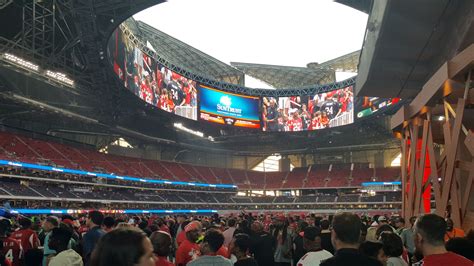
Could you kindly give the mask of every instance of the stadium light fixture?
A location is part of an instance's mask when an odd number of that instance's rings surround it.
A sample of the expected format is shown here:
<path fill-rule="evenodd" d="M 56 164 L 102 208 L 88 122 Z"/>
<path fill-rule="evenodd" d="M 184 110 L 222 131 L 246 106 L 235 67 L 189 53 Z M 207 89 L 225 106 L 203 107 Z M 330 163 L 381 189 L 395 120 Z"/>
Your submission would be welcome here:
<path fill-rule="evenodd" d="M 52 70 L 46 70 L 45 75 L 54 79 L 69 86 L 74 86 L 74 81 L 68 78 L 64 73 L 51 71 Z"/>
<path fill-rule="evenodd" d="M 174 123 L 174 127 L 181 130 L 194 135 L 199 137 L 204 138 L 204 133 L 202 132 L 193 130 L 186 127 L 181 123 Z"/>
<path fill-rule="evenodd" d="M 21 67 L 28 68 L 26 69 L 32 70 L 38 72 L 39 70 L 39 66 L 29 61 L 23 59 L 12 54 L 8 53 L 4 53 L 3 58 L 12 63 Z"/>

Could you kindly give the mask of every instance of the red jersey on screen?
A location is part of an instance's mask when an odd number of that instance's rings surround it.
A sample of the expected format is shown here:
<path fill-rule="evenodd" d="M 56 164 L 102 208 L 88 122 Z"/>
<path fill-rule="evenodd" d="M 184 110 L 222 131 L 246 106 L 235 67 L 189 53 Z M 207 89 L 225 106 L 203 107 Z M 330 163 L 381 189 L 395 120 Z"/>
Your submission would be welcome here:
<path fill-rule="evenodd" d="M 36 232 L 31 229 L 23 229 L 15 232 L 11 234 L 11 237 L 15 239 L 20 241 L 24 253 L 26 253 L 28 250 L 37 248 L 40 244 L 40 242 Z"/>
<path fill-rule="evenodd" d="M 181 265 L 185 265 L 189 262 L 196 258 L 200 255 L 200 247 L 198 244 L 190 242 L 190 241 L 186 239 L 179 247 L 176 253 L 176 265 L 181 266 Z"/>
<path fill-rule="evenodd" d="M 461 266 L 472 266 L 473 262 L 464 257 L 451 252 L 446 252 L 448 253 L 430 255 L 423 258 L 423 260 L 419 262 L 414 264 L 414 266 L 448 266 L 452 265 Z"/>
<path fill-rule="evenodd" d="M 172 72 L 172 74 L 171 78 L 174 80 L 179 80 L 181 77 L 182 76 L 174 72 Z"/>
<path fill-rule="evenodd" d="M 153 92 L 151 88 L 147 84 L 143 83 L 142 83 L 140 88 L 141 92 L 141 98 L 147 102 L 147 103 L 152 104 L 153 102 Z"/>
<path fill-rule="evenodd" d="M 3 243 L 2 253 L 5 257 L 5 259 L 9 264 L 10 265 L 15 266 L 19 266 L 21 265 L 20 260 L 22 259 L 23 253 L 23 252 L 20 241 L 10 237 L 6 237 L 8 238 L 0 238 L 0 239 Z"/>
<path fill-rule="evenodd" d="M 183 90 L 185 94 L 185 105 L 190 105 L 191 101 L 191 91 L 189 85 L 188 86 L 184 86 Z"/>
<path fill-rule="evenodd" d="M 322 127 L 321 123 L 321 119 L 317 117 L 311 120 L 310 128 L 311 130 L 320 129 Z"/>
<path fill-rule="evenodd" d="M 296 118 L 298 119 L 291 119 L 289 122 L 289 130 L 292 131 L 301 131 L 303 127 L 302 119 L 300 118 Z"/>

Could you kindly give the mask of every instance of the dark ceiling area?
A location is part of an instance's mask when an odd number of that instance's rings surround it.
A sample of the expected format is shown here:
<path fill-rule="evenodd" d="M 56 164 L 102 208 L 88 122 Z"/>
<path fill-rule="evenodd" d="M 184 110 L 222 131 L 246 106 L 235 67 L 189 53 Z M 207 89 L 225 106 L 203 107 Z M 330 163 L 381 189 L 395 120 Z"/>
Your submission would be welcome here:
<path fill-rule="evenodd" d="M 424 0 L 422 1 L 374 1 L 369 16 L 366 36 L 360 58 L 356 89 L 356 95 L 363 96 L 396 97 L 407 99 L 414 98 L 431 75 L 445 62 L 464 49 L 474 41 L 474 0 L 444 0 L 436 1 Z M 353 3 L 355 1 L 339 1 Z"/>
<path fill-rule="evenodd" d="M 55 32 L 61 38 L 52 39 L 48 37 L 52 32 L 46 32 L 46 38 L 42 37 L 32 31 L 24 31 L 31 25 L 31 21 L 23 21 L 23 26 L 19 28 L 9 28 L 10 32 L 2 32 L 0 40 L 0 53 L 9 52 L 36 63 L 43 69 L 62 70 L 75 80 L 75 87 L 65 86 L 39 73 L 16 67 L 0 60 L 0 123 L 6 130 L 21 130 L 41 134 L 64 137 L 73 134 L 83 137 L 74 139 L 99 148 L 119 137 L 123 137 L 136 144 L 145 143 L 186 147 L 190 149 L 246 154 L 295 153 L 307 153 L 327 149 L 335 149 L 343 147 L 347 149 L 361 149 L 379 147 L 391 148 L 398 145 L 398 141 L 394 140 L 388 128 L 387 114 L 380 114 L 361 120 L 354 124 L 331 129 L 307 132 L 283 133 L 273 133 L 219 126 L 203 122 L 197 122 L 175 116 L 147 105 L 120 84 L 107 60 L 103 55 L 109 37 L 118 24 L 133 14 L 147 7 L 162 2 L 150 0 L 61 1 L 55 10 L 51 4 L 58 1 L 27 1 L 16 2 L 10 6 L 0 11 L 0 17 L 4 18 L 3 13 L 8 11 L 10 16 L 21 16 L 25 9 L 37 4 L 52 8 L 60 21 L 50 21 L 59 25 L 62 32 Z M 213 142 L 175 129 L 173 124 L 178 122 L 214 138 Z M 48 21 L 43 21 L 45 27 L 51 26 Z M 39 17 L 25 18 L 39 21 Z M 49 49 L 39 49 L 43 46 Z"/>

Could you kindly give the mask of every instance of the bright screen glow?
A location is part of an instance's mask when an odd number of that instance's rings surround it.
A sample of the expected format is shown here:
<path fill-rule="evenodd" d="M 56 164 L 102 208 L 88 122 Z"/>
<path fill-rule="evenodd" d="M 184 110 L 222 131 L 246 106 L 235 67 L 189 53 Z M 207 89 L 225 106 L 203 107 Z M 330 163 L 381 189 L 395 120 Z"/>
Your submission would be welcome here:
<path fill-rule="evenodd" d="M 262 129 L 265 131 L 302 131 L 336 127 L 353 123 L 353 92 L 352 85 L 348 87 L 339 89 L 328 92 L 312 95 L 272 98 L 274 97 L 263 97 L 262 104 Z"/>
<path fill-rule="evenodd" d="M 109 52 L 115 72 L 126 88 L 127 88 L 144 101 L 161 109 L 193 120 L 197 120 L 197 99 L 196 82 L 186 78 L 170 70 L 143 52 L 129 40 L 120 28 L 117 28 L 109 42 Z"/>
<path fill-rule="evenodd" d="M 259 107 L 259 97 L 251 96 L 247 96 L 224 92 L 213 88 L 202 85 L 198 85 L 200 113 L 200 119 L 206 121 L 212 122 L 224 125 L 231 125 L 239 127 L 252 128 L 260 128 Z"/>

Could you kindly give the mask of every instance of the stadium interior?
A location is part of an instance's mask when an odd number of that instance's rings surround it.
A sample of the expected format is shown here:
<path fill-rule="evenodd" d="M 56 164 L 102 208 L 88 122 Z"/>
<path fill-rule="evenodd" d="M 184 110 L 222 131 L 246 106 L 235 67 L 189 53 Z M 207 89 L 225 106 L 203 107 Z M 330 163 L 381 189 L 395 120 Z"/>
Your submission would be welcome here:
<path fill-rule="evenodd" d="M 307 67 L 282 66 L 244 62 L 225 63 L 133 17 L 135 13 L 163 2 L 158 0 L 53 1 L 26 0 L 22 1 L 0 1 L 1 25 L 11 25 L 0 30 L 0 198 L 7 208 L 20 213 L 74 213 L 92 209 L 113 210 L 134 210 L 138 213 L 206 212 L 237 213 L 242 211 L 267 212 L 306 212 L 331 214 L 346 210 L 362 214 L 401 214 L 409 218 L 413 213 L 434 210 L 442 214 L 448 208 L 460 209 L 454 224 L 469 229 L 474 223 L 472 159 L 470 146 L 459 151 L 447 148 L 471 139 L 474 122 L 472 112 L 473 97 L 471 71 L 473 66 L 474 8 L 471 1 L 439 1 L 435 3 L 399 1 L 363 1 L 337 0 L 335 4 L 348 6 L 369 15 L 362 49 L 321 63 L 309 62 Z M 432 180 L 417 181 L 426 165 L 423 151 L 430 146 L 430 159 L 437 158 L 437 173 Z M 246 74 L 275 87 L 271 89 L 244 87 Z M 336 80 L 337 71 L 353 72 L 354 76 L 344 80 Z M 454 187 L 450 195 L 444 195 L 436 189 L 444 184 Z M 450 65 L 445 78 L 437 76 L 441 67 Z M 447 133 L 462 136 L 445 142 Z M 452 198 L 457 189 L 462 192 L 455 202 Z M 456 129 L 442 128 L 448 121 Z M 460 173 L 449 175 L 449 169 L 458 169 Z M 411 192 L 409 182 L 420 188 Z M 422 21 L 416 10 L 424 10 Z M 425 91 L 432 85 L 437 90 Z"/>

